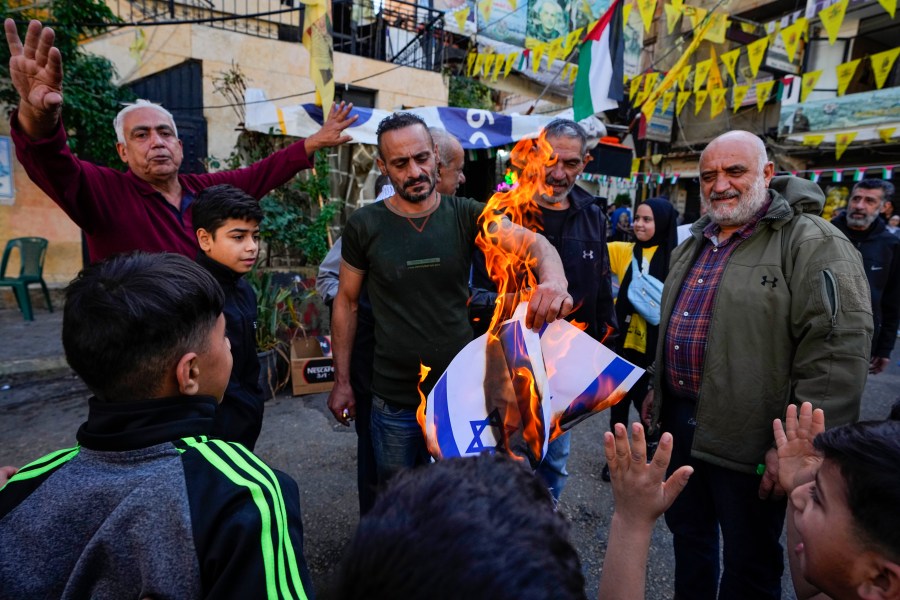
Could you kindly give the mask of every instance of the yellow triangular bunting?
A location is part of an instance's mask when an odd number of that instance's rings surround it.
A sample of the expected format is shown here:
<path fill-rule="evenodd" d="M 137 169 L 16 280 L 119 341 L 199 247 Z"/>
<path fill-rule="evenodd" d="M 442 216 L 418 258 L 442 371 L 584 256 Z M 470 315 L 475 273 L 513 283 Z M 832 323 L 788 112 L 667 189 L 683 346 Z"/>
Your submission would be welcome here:
<path fill-rule="evenodd" d="M 747 45 L 748 56 L 752 77 L 756 77 L 769 41 L 769 37 L 764 37 Z"/>
<path fill-rule="evenodd" d="M 846 91 L 856 71 L 861 59 L 857 59 L 837 65 L 836 72 L 838 84 L 837 91 L 837 96 L 842 96 Z"/>
<path fill-rule="evenodd" d="M 720 58 L 730 77 L 732 82 L 736 82 L 736 72 L 735 70 L 737 62 L 740 56 L 740 48 L 736 48 L 728 52 L 721 54 Z"/>
<path fill-rule="evenodd" d="M 623 7 L 623 28 L 627 26 L 633 7 L 633 2 L 627 2 Z M 589 30 L 593 29 L 592 26 Z"/>
<path fill-rule="evenodd" d="M 726 106 L 725 94 L 727 93 L 727 89 L 723 87 L 712 89 L 709 92 L 711 103 L 710 111 L 711 113 L 711 118 L 714 118 L 724 110 Z"/>
<path fill-rule="evenodd" d="M 658 97 L 655 97 L 649 101 L 645 102 L 641 109 L 641 110 L 648 122 L 654 114 L 658 101 Z"/>
<path fill-rule="evenodd" d="M 806 18 L 802 17 L 793 24 L 781 30 L 780 34 L 784 42 L 789 62 L 793 62 L 795 59 L 800 40 L 808 27 L 808 22 Z"/>
<path fill-rule="evenodd" d="M 678 92 L 676 102 L 676 114 L 680 114 L 691 95 L 691 93 L 687 91 Z"/>
<path fill-rule="evenodd" d="M 757 103 L 758 111 L 762 111 L 766 102 L 769 98 L 776 81 L 774 80 L 768 81 L 756 84 Z"/>
<path fill-rule="evenodd" d="M 718 66 L 718 57 L 717 59 L 715 48 L 711 46 L 710 48 L 711 64 L 707 80 L 708 82 L 708 89 L 719 88 L 724 86 L 720 70 Z"/>
<path fill-rule="evenodd" d="M 870 57 L 872 68 L 875 74 L 877 88 L 880 89 L 883 87 L 887 77 L 890 73 L 893 66 L 900 52 L 900 46 L 893 49 L 871 55 Z"/>
<path fill-rule="evenodd" d="M 888 12 L 892 19 L 895 17 L 896 8 L 897 4 L 897 0 L 879 0 L 880 5 Z"/>
<path fill-rule="evenodd" d="M 653 19 L 656 8 L 656 0 L 636 0 L 638 8 L 644 27 L 645 32 L 649 32 Z"/>
<path fill-rule="evenodd" d="M 815 87 L 822 74 L 822 70 L 815 71 L 811 71 L 803 74 L 802 79 L 801 95 L 800 96 L 801 102 L 805 102 L 810 93 Z"/>
<path fill-rule="evenodd" d="M 835 151 L 836 159 L 839 160 L 844 152 L 852 141 L 856 138 L 857 132 L 853 131 L 851 132 L 839 133 L 835 135 Z"/>
<path fill-rule="evenodd" d="M 710 18 L 712 23 L 709 29 L 703 38 L 715 44 L 721 44 L 725 42 L 725 38 L 726 32 L 730 24 L 730 20 L 726 13 L 715 11 Z"/>
<path fill-rule="evenodd" d="M 519 57 L 519 53 L 515 52 L 506 55 L 506 59 L 503 74 L 504 78 L 508 76 L 515 62 Z"/>
<path fill-rule="evenodd" d="M 822 134 L 808 134 L 804 135 L 802 144 L 805 146 L 816 147 L 821 144 L 825 136 Z"/>
<path fill-rule="evenodd" d="M 631 80 L 629 86 L 629 99 L 633 101 L 637 93 L 640 89 L 640 85 L 642 80 L 642 76 L 638 75 Z"/>
<path fill-rule="evenodd" d="M 486 59 L 486 54 L 478 54 L 476 58 L 473 72 L 473 76 L 478 76 L 482 72 Z"/>
<path fill-rule="evenodd" d="M 691 19 L 691 27 L 695 30 L 699 28 L 700 24 L 706 16 L 708 12 L 708 9 L 692 6 L 685 6 L 683 10 L 684 15 Z"/>
<path fill-rule="evenodd" d="M 477 59 L 477 54 L 474 52 L 470 52 L 467 56 L 467 76 L 471 78 L 474 76 L 474 65 Z"/>
<path fill-rule="evenodd" d="M 493 0 L 479 0 L 478 4 L 479 12 L 483 19 L 485 23 L 489 22 L 492 9 L 493 5 Z"/>
<path fill-rule="evenodd" d="M 681 15 L 681 11 L 671 4 L 664 4 L 664 8 L 666 16 L 667 30 L 670 36 L 673 32 L 675 27 Z"/>
<path fill-rule="evenodd" d="M 664 93 L 662 97 L 663 105 L 661 111 L 662 113 L 666 113 L 673 101 L 676 95 L 674 91 L 669 91 Z"/>
<path fill-rule="evenodd" d="M 532 49 L 532 68 L 534 73 L 538 73 L 537 72 L 541 65 L 541 60 L 545 51 L 546 51 L 548 44 L 544 43 L 540 43 L 535 45 Z"/>
<path fill-rule="evenodd" d="M 458 33 L 465 33 L 465 25 L 467 21 L 470 11 L 469 7 L 467 5 L 466 7 L 453 13 L 458 27 Z"/>
<path fill-rule="evenodd" d="M 691 66 L 686 65 L 678 72 L 677 76 L 678 86 L 680 91 L 684 91 L 689 77 L 691 72 Z"/>
<path fill-rule="evenodd" d="M 708 96 L 709 92 L 706 90 L 696 90 L 694 96 L 694 115 L 698 114 L 706 100 Z"/>
<path fill-rule="evenodd" d="M 737 112 L 737 111 L 741 106 L 750 89 L 750 85 L 739 85 L 733 87 L 733 112 Z"/>
<path fill-rule="evenodd" d="M 694 86 L 694 90 L 697 91 L 703 87 L 709 72 L 711 65 L 711 59 L 707 59 L 697 63 L 695 67 Z"/>
<path fill-rule="evenodd" d="M 849 0 L 840 0 L 819 12 L 819 16 L 828 35 L 829 40 L 829 44 L 833 45 L 836 41 L 840 29 L 844 19 Z"/>
<path fill-rule="evenodd" d="M 895 127 L 891 127 L 887 128 L 882 128 L 876 130 L 881 140 L 886 143 L 890 143 L 890 141 L 894 134 L 897 128 Z"/>

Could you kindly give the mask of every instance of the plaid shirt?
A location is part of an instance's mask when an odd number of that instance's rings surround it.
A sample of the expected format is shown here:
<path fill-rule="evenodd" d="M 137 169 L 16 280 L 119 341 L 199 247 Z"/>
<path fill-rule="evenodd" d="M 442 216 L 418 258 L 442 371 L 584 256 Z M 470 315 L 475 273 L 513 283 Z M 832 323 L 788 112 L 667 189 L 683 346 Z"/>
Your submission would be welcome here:
<path fill-rule="evenodd" d="M 721 230 L 717 224 L 711 222 L 702 232 L 707 241 L 693 266 L 685 277 L 666 330 L 664 359 L 665 363 L 665 382 L 671 392 L 677 397 L 695 402 L 699 396 L 706 350 L 706 344 L 717 291 L 729 258 L 741 243 L 752 235 L 761 219 L 767 212 L 771 203 L 770 198 L 750 221 L 717 245 L 714 240 Z"/>

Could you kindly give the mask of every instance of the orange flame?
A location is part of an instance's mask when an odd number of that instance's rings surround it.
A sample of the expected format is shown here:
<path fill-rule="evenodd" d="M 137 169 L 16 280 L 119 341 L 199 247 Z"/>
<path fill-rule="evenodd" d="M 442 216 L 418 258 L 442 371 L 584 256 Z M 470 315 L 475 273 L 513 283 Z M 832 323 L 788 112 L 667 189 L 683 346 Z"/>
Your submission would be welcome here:
<path fill-rule="evenodd" d="M 541 458 L 544 440 L 544 415 L 541 403 L 541 391 L 530 368 L 509 363 L 498 336 L 501 324 L 512 316 L 516 306 L 529 300 L 538 283 L 536 275 L 536 259 L 528 253 L 526 246 L 531 240 L 522 239 L 523 246 L 505 252 L 496 242 L 505 218 L 531 231 L 541 231 L 540 209 L 536 201 L 540 194 L 552 195 L 552 187 L 546 184 L 546 168 L 556 162 L 552 147 L 542 133 L 538 139 L 518 141 L 509 158 L 515 171 L 507 176 L 507 182 L 514 182 L 512 189 L 496 193 L 489 199 L 481 216 L 481 231 L 475 242 L 484 255 L 487 271 L 497 288 L 497 299 L 487 335 L 484 390 L 486 414 L 501 414 L 501 421 L 497 426 L 497 448 L 520 460 L 524 457 L 516 451 L 528 456 L 534 467 Z M 435 425 L 428 427 L 426 417 L 426 397 L 419 388 L 421 400 L 416 416 L 428 443 L 429 450 L 435 458 L 440 458 L 440 449 L 436 447 Z M 523 340 L 518 339 L 512 356 L 526 356 Z M 425 379 L 428 367 L 421 365 L 420 381 Z"/>
<path fill-rule="evenodd" d="M 534 271 L 537 261 L 521 248 L 516 248 L 514 252 L 505 252 L 494 243 L 503 218 L 507 217 L 514 223 L 533 231 L 542 231 L 542 223 L 538 217 L 540 211 L 535 199 L 540 194 L 552 194 L 552 188 L 545 183 L 546 167 L 555 163 L 552 147 L 542 133 L 537 140 L 520 140 L 510 154 L 510 162 L 519 174 L 515 179 L 517 185 L 508 191 L 495 193 L 488 201 L 482 215 L 482 233 L 477 237 L 476 244 L 484 253 L 487 271 L 497 288 L 497 302 L 488 331 L 495 332 L 498 325 L 510 317 L 515 307 L 521 302 L 528 300 L 537 283 Z"/>
<path fill-rule="evenodd" d="M 430 430 L 431 435 L 429 435 L 429 429 L 427 426 L 426 414 L 427 398 L 422 390 L 421 385 L 427 377 L 432 368 L 420 363 L 419 381 L 417 385 L 417 390 L 420 397 L 420 403 L 416 411 L 416 417 L 425 438 L 427 448 L 430 454 L 436 458 L 441 458 L 441 452 L 436 442 L 432 443 L 436 438 L 433 424 Z"/>
<path fill-rule="evenodd" d="M 527 454 L 534 464 L 541 459 L 544 440 L 544 419 L 541 404 L 541 394 L 531 370 L 520 365 L 508 364 L 498 336 L 500 324 L 509 318 L 519 303 L 528 301 L 537 285 L 536 260 L 523 247 L 507 252 L 494 242 L 503 217 L 531 231 L 541 231 L 540 209 L 536 201 L 540 194 L 552 195 L 552 188 L 545 183 L 546 167 L 556 162 L 552 147 L 542 134 L 537 140 L 520 140 L 511 152 L 510 159 L 515 175 L 506 179 L 516 182 L 512 189 L 494 194 L 487 203 L 482 215 L 482 233 L 475 242 L 484 254 L 487 271 L 497 288 L 497 300 L 487 335 L 485 393 L 487 413 L 498 410 L 502 418 L 502 431 L 498 432 L 497 449 L 518 458 L 517 451 Z M 516 342 L 523 347 L 514 349 L 513 354 L 521 356 L 527 355 L 521 340 Z"/>

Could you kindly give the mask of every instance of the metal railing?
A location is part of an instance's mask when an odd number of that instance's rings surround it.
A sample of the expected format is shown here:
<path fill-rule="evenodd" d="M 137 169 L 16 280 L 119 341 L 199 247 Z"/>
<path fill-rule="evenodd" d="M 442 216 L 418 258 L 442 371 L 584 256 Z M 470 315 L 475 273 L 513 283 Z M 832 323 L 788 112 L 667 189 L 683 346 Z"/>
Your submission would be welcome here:
<path fill-rule="evenodd" d="M 333 0 L 333 34 L 335 51 L 425 70 L 440 71 L 445 61 L 445 37 L 443 12 L 400 0 L 385 0 L 377 10 L 373 0 Z M 254 36 L 293 42 L 301 41 L 304 7 L 300 0 L 116 0 L 112 8 L 124 26 L 144 26 L 195 23 Z"/>

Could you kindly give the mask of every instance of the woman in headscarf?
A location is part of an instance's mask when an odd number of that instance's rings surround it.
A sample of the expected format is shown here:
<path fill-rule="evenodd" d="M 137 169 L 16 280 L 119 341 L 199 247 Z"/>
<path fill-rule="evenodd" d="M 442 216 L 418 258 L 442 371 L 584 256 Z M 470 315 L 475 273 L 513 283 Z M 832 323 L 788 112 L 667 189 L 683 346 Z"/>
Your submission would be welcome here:
<path fill-rule="evenodd" d="M 650 275 L 663 283 L 668 273 L 671 254 L 677 243 L 677 211 L 665 198 L 651 198 L 637 207 L 633 224 L 635 242 L 612 241 L 608 243 L 611 269 L 621 283 L 615 306 L 619 329 L 619 334 L 616 344 L 616 353 L 643 369 L 653 363 L 660 326 L 649 324 L 634 308 L 628 297 L 628 290 L 633 280 L 632 261 L 633 256 L 642 273 Z M 650 376 L 646 373 L 631 389 L 624 399 L 610 409 L 610 430 L 617 423 L 627 424 L 629 407 L 634 405 L 640 415 L 642 401 L 647 393 Z M 604 466 L 602 476 L 604 480 L 609 481 L 608 466 Z"/>

